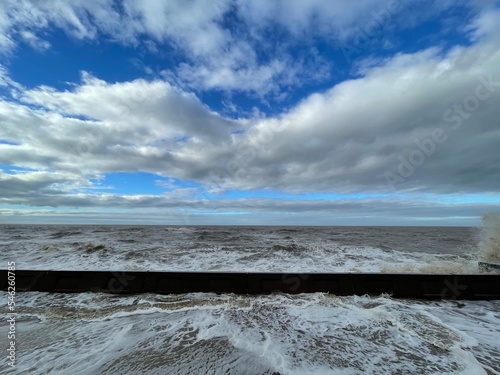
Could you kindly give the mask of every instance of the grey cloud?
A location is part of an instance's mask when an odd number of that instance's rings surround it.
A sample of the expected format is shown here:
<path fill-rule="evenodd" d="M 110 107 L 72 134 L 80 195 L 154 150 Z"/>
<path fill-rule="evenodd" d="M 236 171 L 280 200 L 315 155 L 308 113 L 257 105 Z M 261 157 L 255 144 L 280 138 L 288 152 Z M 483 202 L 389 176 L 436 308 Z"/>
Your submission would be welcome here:
<path fill-rule="evenodd" d="M 492 48 L 490 41 L 467 48 L 458 48 L 443 56 L 432 50 L 409 55 L 399 55 L 366 72 L 364 77 L 339 84 L 324 94 L 314 94 L 288 112 L 274 118 L 230 120 L 212 112 L 194 96 L 173 88 L 165 82 L 137 80 L 131 82 L 110 84 L 86 75 L 82 84 L 71 91 L 58 91 L 45 87 L 22 91 L 20 98 L 25 105 L 4 101 L 0 103 L 4 113 L 0 136 L 18 145 L 2 145 L 1 163 L 45 170 L 80 171 L 83 176 L 114 171 L 146 171 L 169 177 L 196 180 L 213 187 L 244 189 L 273 189 L 285 191 L 369 191 L 416 190 L 436 192 L 462 191 L 467 192 L 497 191 L 498 171 L 492 166 L 500 164 L 500 155 L 496 151 L 500 135 L 497 124 L 500 89 L 500 53 Z M 395 184 L 388 184 L 388 175 L 397 179 Z M 32 103 L 42 108 L 33 110 Z M 434 139 L 437 130 L 440 136 Z"/>
<path fill-rule="evenodd" d="M 203 209 L 244 210 L 246 206 L 251 212 L 267 209 L 279 212 L 333 211 L 360 214 L 363 210 L 390 214 L 391 210 L 402 209 L 410 215 L 429 215 L 443 208 L 437 204 L 410 205 L 411 199 L 405 200 L 406 210 L 392 202 L 297 202 L 274 200 L 254 200 L 227 202 L 194 199 L 190 195 L 157 197 L 149 196 L 90 195 L 82 192 L 89 179 L 116 171 L 128 172 L 145 171 L 168 177 L 200 182 L 208 190 L 240 189 L 244 190 L 267 189 L 288 192 L 424 192 L 437 194 L 498 192 L 500 177 L 499 129 L 500 69 L 499 39 L 497 34 L 488 34 L 490 14 L 486 12 L 474 24 L 483 31 L 475 44 L 445 52 L 433 49 L 366 64 L 362 69 L 362 77 L 340 83 L 324 93 L 312 95 L 287 112 L 275 117 L 231 120 L 211 111 L 194 96 L 161 80 L 108 83 L 84 73 L 81 83 L 66 91 L 45 87 L 27 89 L 12 81 L 4 70 L 0 71 L 3 85 L 17 93 L 17 100 L 4 98 L 0 102 L 0 139 L 10 143 L 0 145 L 0 163 L 34 169 L 42 174 L 2 174 L 2 203 L 16 204 L 91 207 L 153 207 Z M 471 205 L 464 204 L 446 208 L 447 214 L 459 216 L 460 208 L 472 214 Z"/>
<path fill-rule="evenodd" d="M 130 223 L 146 223 L 155 221 L 164 223 L 169 220 L 178 224 L 233 224 L 237 223 L 258 224 L 272 224 L 274 220 L 282 220 L 285 215 L 288 223 L 296 220 L 299 225 L 346 225 L 359 223 L 360 218 L 365 224 L 388 225 L 414 224 L 429 225 L 436 221 L 444 222 L 453 225 L 479 225 L 478 218 L 482 212 L 490 211 L 494 208 L 500 209 L 500 204 L 458 203 L 452 204 L 440 201 L 440 196 L 429 198 L 414 196 L 404 196 L 397 198 L 374 198 L 359 200 L 301 200 L 249 198 L 244 199 L 211 201 L 191 199 L 180 202 L 174 197 L 166 194 L 162 196 L 129 196 L 81 194 L 71 196 L 46 196 L 36 198 L 32 197 L 32 205 L 25 200 L 19 200 L 33 206 L 48 206 L 65 208 L 56 210 L 18 209 L 0 209 L 0 221 L 17 219 L 28 214 L 32 221 L 36 221 L 36 217 L 47 217 L 54 221 L 59 216 L 66 217 L 78 221 L 98 222 L 104 220 L 109 223 L 123 220 L 122 210 L 126 209 L 128 213 L 126 221 Z M 224 215 L 238 211 L 240 215 Z M 67 208 L 79 208 L 76 211 Z M 101 212 L 102 207 L 108 209 Z"/>
<path fill-rule="evenodd" d="M 80 176 L 55 172 L 19 172 L 14 174 L 10 174 L 0 171 L 0 201 L 11 204 L 16 204 L 16 202 L 24 202 L 20 204 L 33 204 L 39 206 L 44 206 L 44 196 L 67 194 L 68 191 L 62 187 L 69 187 L 74 188 L 82 185 L 83 181 L 80 180 Z M 59 188 L 53 188 L 59 185 Z"/>

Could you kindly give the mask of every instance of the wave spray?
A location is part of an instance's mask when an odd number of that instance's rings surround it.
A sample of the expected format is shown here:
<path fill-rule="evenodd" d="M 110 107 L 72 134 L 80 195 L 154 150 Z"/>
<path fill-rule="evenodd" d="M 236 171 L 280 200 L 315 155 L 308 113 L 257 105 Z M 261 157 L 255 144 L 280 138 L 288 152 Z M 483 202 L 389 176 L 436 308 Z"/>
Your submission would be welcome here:
<path fill-rule="evenodd" d="M 483 214 L 483 223 L 480 236 L 478 259 L 480 265 L 484 264 L 490 267 L 496 268 L 500 268 L 500 213 L 494 212 Z"/>

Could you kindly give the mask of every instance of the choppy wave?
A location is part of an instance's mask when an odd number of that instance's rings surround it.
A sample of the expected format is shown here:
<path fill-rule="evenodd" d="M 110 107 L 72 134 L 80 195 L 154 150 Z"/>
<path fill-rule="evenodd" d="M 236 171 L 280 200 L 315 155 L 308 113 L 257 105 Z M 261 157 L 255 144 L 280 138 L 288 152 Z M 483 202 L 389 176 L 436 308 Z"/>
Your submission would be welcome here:
<path fill-rule="evenodd" d="M 303 295 L 240 296 L 224 294 L 145 295 L 120 297 L 103 294 L 20 293 L 16 296 L 18 340 L 18 373 L 41 374 L 115 374 L 344 374 L 500 374 L 500 302 L 426 302 L 395 300 L 387 296 L 373 297 L 339 297 L 318 293 Z M 134 270 L 276 272 L 360 272 L 445 273 L 476 273 L 478 259 L 496 259 L 498 227 L 487 217 L 479 245 L 475 228 L 389 228 L 155 227 L 132 227 L 10 226 L 0 233 L 0 251 L 5 259 L 14 260 L 18 269 Z M 0 315 L 0 335 L 5 336 L 6 318 Z M 5 351 L 5 340 L 0 340 L 0 350 Z"/>
<path fill-rule="evenodd" d="M 99 227 L 99 233 L 94 226 L 85 227 L 21 226 L 16 230 L 3 231 L 0 237 L 0 250 L 6 259 L 16 260 L 19 268 L 44 269 L 202 271 L 277 272 L 380 272 L 403 273 L 471 273 L 484 272 L 477 267 L 479 250 L 495 249 L 493 240 L 482 240 L 479 249 L 476 240 L 477 232 L 467 228 L 368 228 L 363 229 L 334 228 L 204 227 Z"/>
<path fill-rule="evenodd" d="M 98 244 L 88 243 L 82 246 L 79 245 L 79 250 L 81 250 L 85 253 L 87 254 L 100 253 L 105 253 L 109 251 L 110 250 L 107 245 L 103 244 Z"/>
<path fill-rule="evenodd" d="M 237 296 L 233 295 L 189 294 L 172 296 L 146 295 L 115 298 L 109 295 L 88 293 L 75 295 L 31 293 L 18 295 L 18 328 L 22 342 L 19 346 L 18 373 L 48 374 L 52 373 L 91 374 L 298 374 L 492 374 L 500 372 L 500 313 L 500 302 L 422 302 L 394 300 L 388 297 L 337 297 L 319 293 L 304 295 Z M 1 316 L 2 326 L 6 318 Z"/>
<path fill-rule="evenodd" d="M 80 231 L 58 231 L 52 234 L 51 234 L 50 238 L 57 239 L 65 237 L 73 236 L 77 236 L 82 234 L 82 232 Z"/>

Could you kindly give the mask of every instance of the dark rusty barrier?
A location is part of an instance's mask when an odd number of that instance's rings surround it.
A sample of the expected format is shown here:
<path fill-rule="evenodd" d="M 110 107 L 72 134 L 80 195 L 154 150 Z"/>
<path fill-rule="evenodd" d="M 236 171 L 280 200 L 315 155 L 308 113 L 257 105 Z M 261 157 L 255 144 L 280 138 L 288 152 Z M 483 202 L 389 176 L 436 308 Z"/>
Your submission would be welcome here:
<path fill-rule="evenodd" d="M 396 298 L 431 299 L 498 300 L 500 296 L 500 275 L 484 274 L 451 275 L 447 274 L 401 274 L 363 273 L 310 273 L 304 274 L 215 272 L 164 272 L 132 271 L 87 271 L 15 270 L 15 287 L 17 292 L 30 291 L 71 293 L 82 292 L 100 292 L 120 294 L 154 293 L 169 294 L 200 292 L 247 294 L 268 294 L 276 292 L 291 293 L 301 293 L 324 292 L 342 296 L 351 295 L 378 295 L 386 293 Z M 2 290 L 7 290 L 7 270 L 0 270 L 0 285 Z"/>

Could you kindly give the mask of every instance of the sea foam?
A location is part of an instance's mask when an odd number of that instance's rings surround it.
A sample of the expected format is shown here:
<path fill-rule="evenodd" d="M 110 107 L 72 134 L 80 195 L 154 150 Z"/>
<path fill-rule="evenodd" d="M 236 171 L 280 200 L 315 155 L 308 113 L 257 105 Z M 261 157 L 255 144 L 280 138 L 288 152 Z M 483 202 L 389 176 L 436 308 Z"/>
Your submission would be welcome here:
<path fill-rule="evenodd" d="M 479 244 L 479 260 L 485 262 L 500 262 L 500 213 L 495 213 L 491 212 L 483 215 L 483 223 L 481 231 L 481 238 Z"/>

